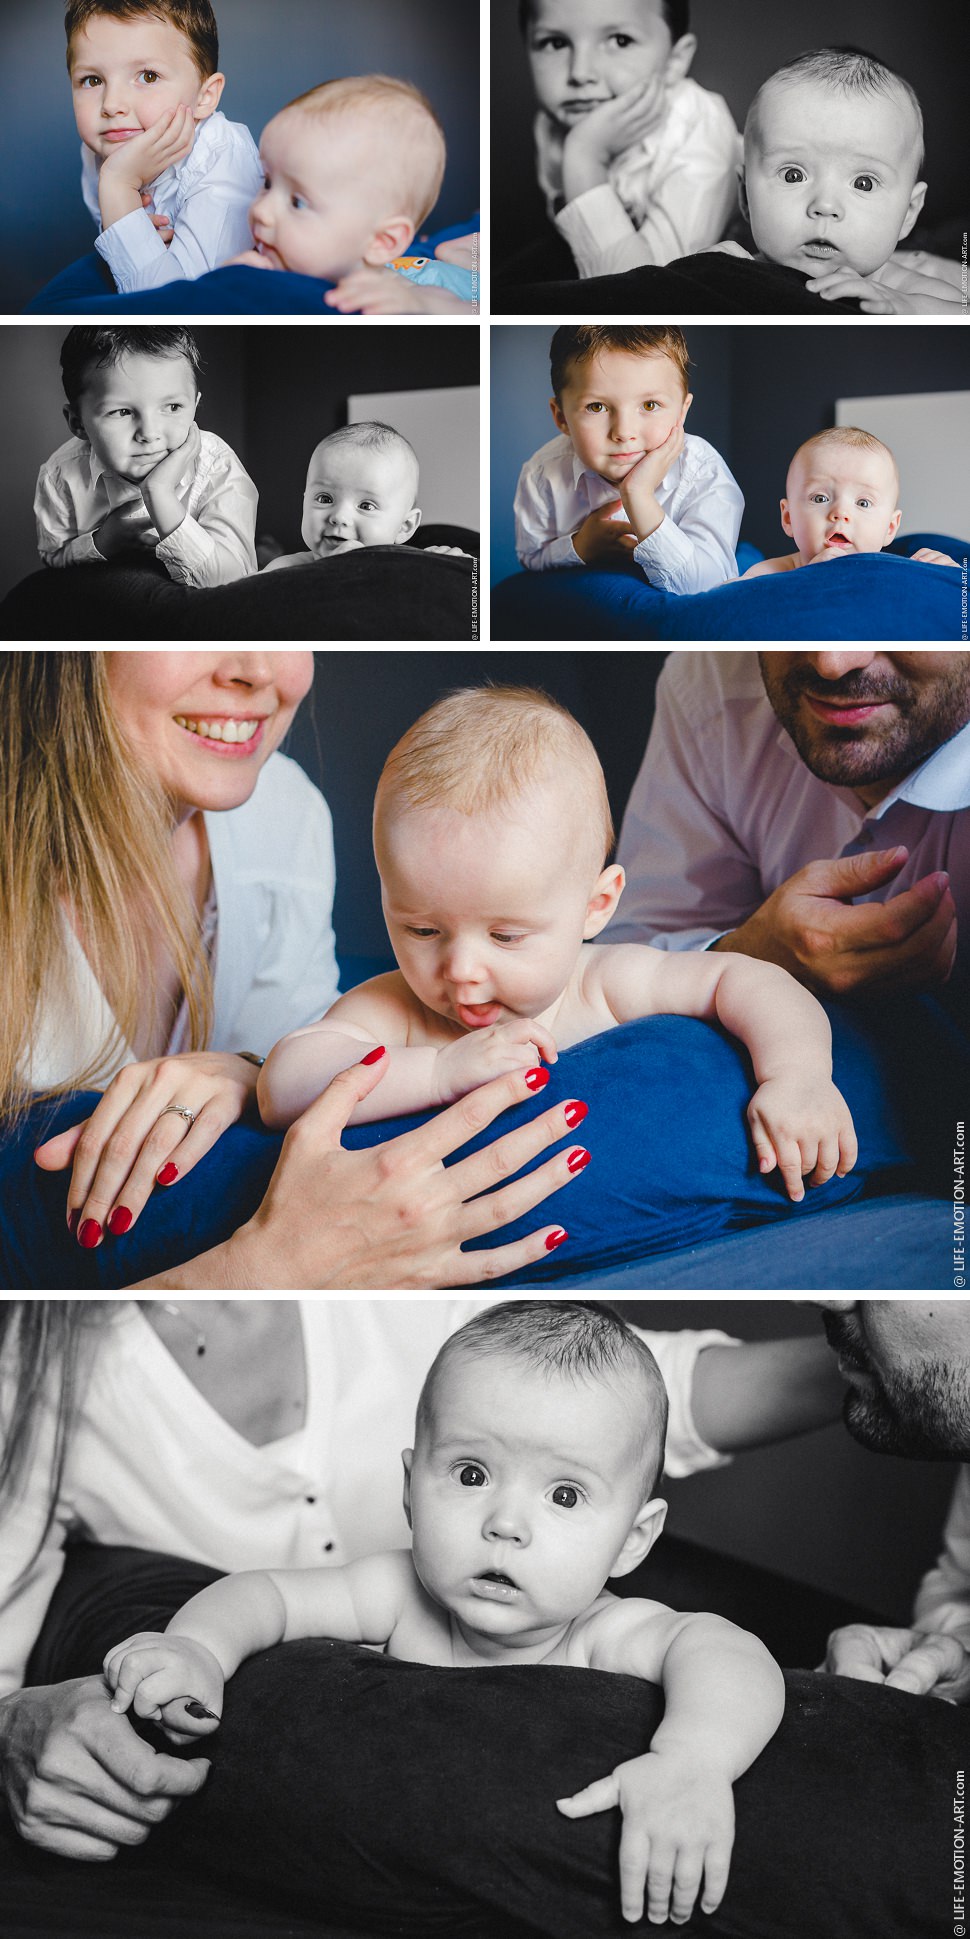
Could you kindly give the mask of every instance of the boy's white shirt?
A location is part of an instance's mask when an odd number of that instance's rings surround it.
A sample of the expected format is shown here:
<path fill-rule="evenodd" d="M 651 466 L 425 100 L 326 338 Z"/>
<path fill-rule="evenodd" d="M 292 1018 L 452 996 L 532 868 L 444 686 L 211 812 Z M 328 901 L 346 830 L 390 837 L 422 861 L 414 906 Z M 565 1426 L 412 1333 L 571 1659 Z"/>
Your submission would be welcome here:
<path fill-rule="evenodd" d="M 179 527 L 156 546 L 156 555 L 176 582 L 195 587 L 217 586 L 257 572 L 254 538 L 258 491 L 231 447 L 211 431 L 200 431 L 201 449 L 195 464 L 187 466 L 176 487 L 187 513 Z M 122 504 L 143 502 L 139 488 L 102 467 L 87 441 L 71 436 L 40 466 L 34 502 L 38 547 L 44 563 L 53 566 L 105 562 L 92 536 L 111 510 Z"/>
<path fill-rule="evenodd" d="M 98 235 L 94 246 L 107 264 L 121 294 L 158 287 L 175 280 L 196 278 L 253 246 L 247 210 L 263 187 L 264 175 L 252 134 L 245 125 L 228 121 L 218 110 L 198 125 L 192 149 L 184 161 L 165 170 L 150 186 L 155 212 L 170 217 L 175 231 L 172 242 L 165 246 L 144 207 L 133 211 Z M 92 150 L 82 143 L 82 193 L 89 212 L 100 227 L 98 188 L 99 163 Z"/>
<path fill-rule="evenodd" d="M 718 242 L 737 205 L 737 171 L 742 158 L 742 139 L 724 99 L 685 78 L 670 91 L 667 113 L 658 129 L 612 162 L 608 182 L 590 189 L 563 208 L 562 165 L 563 136 L 547 113 L 541 111 L 535 122 L 537 173 L 551 219 L 572 250 L 580 278 L 620 272 L 642 265 L 662 265 Z"/>
<path fill-rule="evenodd" d="M 744 506 L 743 494 L 719 453 L 705 439 L 685 433 L 684 449 L 655 492 L 665 516 L 659 527 L 638 545 L 631 555 L 657 589 L 681 594 L 709 590 L 738 577 L 735 553 Z M 583 464 L 567 435 L 557 434 L 527 460 L 520 473 L 514 504 L 516 548 L 521 564 L 531 570 L 583 565 L 571 538 L 589 513 L 618 498 L 618 487 Z"/>

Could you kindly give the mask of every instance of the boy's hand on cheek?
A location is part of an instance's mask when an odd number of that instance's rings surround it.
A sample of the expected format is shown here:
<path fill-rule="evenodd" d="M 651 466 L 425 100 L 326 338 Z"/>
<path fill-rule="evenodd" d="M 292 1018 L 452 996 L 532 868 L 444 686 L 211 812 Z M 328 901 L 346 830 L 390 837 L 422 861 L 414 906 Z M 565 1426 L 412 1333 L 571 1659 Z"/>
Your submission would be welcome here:
<path fill-rule="evenodd" d="M 605 171 L 615 158 L 627 151 L 654 129 L 662 117 L 665 93 L 662 76 L 658 75 L 600 104 L 581 117 L 567 133 L 563 149 L 564 190 L 569 201 L 583 188 L 569 189 L 569 169 L 593 163 Z"/>
<path fill-rule="evenodd" d="M 620 483 L 621 501 L 634 530 L 641 539 L 656 530 L 664 516 L 656 500 L 656 493 L 668 471 L 684 449 L 685 434 L 682 421 L 676 425 L 661 445 L 641 458 Z"/>
<path fill-rule="evenodd" d="M 194 143 L 195 125 L 191 113 L 182 103 L 167 111 L 147 130 L 118 145 L 102 162 L 98 179 L 98 194 L 103 228 L 109 227 L 143 205 L 141 191 L 159 177 L 167 167 L 176 165 L 187 157 Z"/>
<path fill-rule="evenodd" d="M 142 492 L 153 522 L 163 539 L 171 535 L 184 520 L 186 509 L 178 497 L 177 488 L 185 471 L 195 463 L 201 450 L 201 435 L 194 421 L 184 442 L 172 450 L 150 471 L 142 482 Z"/>
<path fill-rule="evenodd" d="M 619 1806 L 623 1817 L 619 1854 L 622 1915 L 632 1924 L 642 1919 L 645 1887 L 650 1924 L 685 1923 L 691 1914 L 703 1881 L 702 1911 L 708 1915 L 718 1907 L 726 1888 L 734 1839 L 734 1808 L 731 1782 L 722 1771 L 698 1767 L 697 1760 L 650 1752 L 617 1767 L 609 1777 L 596 1781 L 571 1799 L 558 1799 L 558 1807 L 567 1817 L 584 1817 Z"/>
<path fill-rule="evenodd" d="M 572 537 L 573 546 L 583 563 L 591 566 L 616 564 L 621 556 L 629 557 L 637 542 L 636 534 L 627 522 L 616 519 L 614 515 L 621 508 L 621 500 L 617 498 L 589 514 Z"/>

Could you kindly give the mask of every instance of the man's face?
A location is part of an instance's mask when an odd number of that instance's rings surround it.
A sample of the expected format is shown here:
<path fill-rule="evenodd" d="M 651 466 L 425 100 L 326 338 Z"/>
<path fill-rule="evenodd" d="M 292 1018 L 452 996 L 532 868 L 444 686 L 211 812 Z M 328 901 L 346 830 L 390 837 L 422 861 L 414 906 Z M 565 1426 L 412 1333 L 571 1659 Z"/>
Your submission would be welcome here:
<path fill-rule="evenodd" d="M 895 468 L 888 452 L 831 444 L 819 444 L 796 456 L 787 476 L 787 497 L 781 501 L 782 527 L 795 542 L 804 564 L 827 552 L 876 552 L 892 541 L 902 515 L 896 504 L 897 490 Z"/>
<path fill-rule="evenodd" d="M 915 180 L 919 154 L 918 126 L 912 104 L 902 91 L 876 95 L 846 94 L 833 85 L 808 79 L 768 86 L 746 139 L 743 203 L 757 248 L 769 260 L 814 276 L 823 268 L 845 267 L 867 276 L 883 266 L 915 222 L 927 189 Z"/>
<path fill-rule="evenodd" d="M 188 40 L 170 22 L 145 16 L 136 20 L 95 15 L 74 39 L 71 50 L 71 83 L 77 129 L 85 145 L 104 160 L 117 146 L 151 127 L 167 109 L 185 104 L 196 121 L 205 120 L 217 105 L 224 84 L 222 75 L 201 81 Z"/>
<path fill-rule="evenodd" d="M 536 0 L 526 40 L 537 102 L 566 133 L 596 107 L 640 84 L 662 80 L 672 49 L 671 34 L 663 18 L 661 0 Z"/>
<path fill-rule="evenodd" d="M 326 440 L 318 446 L 311 460 L 305 489 L 302 537 L 316 559 L 359 547 L 406 542 L 418 525 L 420 515 L 414 507 L 414 473 L 401 452 Z"/>
<path fill-rule="evenodd" d="M 86 373 L 77 408 L 66 411 L 71 430 L 86 439 L 103 467 L 120 478 L 139 485 L 168 452 L 185 444 L 199 401 L 194 372 L 186 357 L 129 353 L 110 365 L 93 365 Z"/>
<path fill-rule="evenodd" d="M 922 1459 L 970 1458 L 970 1302 L 940 1300 L 866 1301 L 821 1301 L 825 1331 L 850 1388 L 844 1404 L 844 1422 L 852 1435 L 871 1450 Z"/>
<path fill-rule="evenodd" d="M 437 1382 L 429 1423 L 414 1453 L 407 1490 L 416 1570 L 429 1595 L 457 1618 L 467 1641 L 486 1657 L 544 1645 L 597 1598 L 638 1521 L 662 1522 L 663 1504 L 643 1502 L 643 1402 L 632 1383 L 550 1376 L 512 1356 L 456 1354 Z"/>
<path fill-rule="evenodd" d="M 378 263 L 397 253 L 395 245 L 381 251 L 380 227 L 391 215 L 395 200 L 375 115 L 319 117 L 291 109 L 276 116 L 263 132 L 259 151 L 264 170 L 264 189 L 250 207 L 249 217 L 256 248 L 273 267 L 335 282 L 365 261 Z"/>
<path fill-rule="evenodd" d="M 618 484 L 645 453 L 656 450 L 685 418 L 692 400 L 675 363 L 663 353 L 635 353 L 607 350 L 587 362 L 573 366 L 559 398 L 551 400 L 552 414 L 559 430 L 569 436 L 582 463 L 609 482 Z"/>
<path fill-rule="evenodd" d="M 970 720 L 970 651 L 923 650 L 887 654 L 865 650 L 841 652 L 766 652 L 758 655 L 768 699 L 808 768 L 823 781 L 856 789 L 869 803 L 877 801 Z"/>

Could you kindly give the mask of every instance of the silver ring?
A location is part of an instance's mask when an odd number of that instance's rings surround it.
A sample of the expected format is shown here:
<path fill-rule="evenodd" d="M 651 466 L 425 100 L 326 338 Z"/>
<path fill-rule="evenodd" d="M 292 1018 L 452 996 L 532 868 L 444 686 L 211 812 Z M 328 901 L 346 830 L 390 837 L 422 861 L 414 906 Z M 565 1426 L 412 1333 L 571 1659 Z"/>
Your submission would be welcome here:
<path fill-rule="evenodd" d="M 169 1112 L 177 1114 L 190 1126 L 195 1123 L 198 1113 L 186 1107 L 173 1103 L 163 1108 L 163 1111 L 159 1114 L 159 1118 Z"/>

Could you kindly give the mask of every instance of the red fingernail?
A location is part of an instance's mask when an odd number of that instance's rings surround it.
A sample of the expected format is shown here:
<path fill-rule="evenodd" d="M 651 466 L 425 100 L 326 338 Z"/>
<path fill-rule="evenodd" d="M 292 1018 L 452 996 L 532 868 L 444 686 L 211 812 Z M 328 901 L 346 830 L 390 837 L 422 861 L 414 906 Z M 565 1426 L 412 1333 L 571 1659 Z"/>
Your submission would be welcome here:
<path fill-rule="evenodd" d="M 568 1169 L 575 1174 L 585 1167 L 590 1161 L 590 1152 L 580 1146 L 568 1155 L 567 1162 Z"/>
<path fill-rule="evenodd" d="M 378 1046 L 373 1049 L 360 1060 L 361 1064 L 366 1066 L 374 1064 L 382 1058 L 386 1053 L 386 1046 Z"/>
<path fill-rule="evenodd" d="M 68 1215 L 68 1228 L 72 1236 L 75 1234 L 79 1217 L 79 1208 L 73 1208 Z"/>
<path fill-rule="evenodd" d="M 164 1186 L 169 1185 L 176 1180 L 179 1175 L 177 1166 L 171 1161 L 167 1161 L 157 1175 L 157 1184 Z"/>
<path fill-rule="evenodd" d="M 568 1127 L 573 1128 L 588 1115 L 588 1106 L 580 1100 L 571 1100 L 564 1106 L 564 1114 Z"/>
<path fill-rule="evenodd" d="M 121 1236 L 128 1230 L 132 1222 L 132 1214 L 126 1206 L 118 1205 L 111 1213 L 107 1222 L 107 1227 L 112 1236 Z"/>
<path fill-rule="evenodd" d="M 545 1242 L 545 1248 L 550 1251 L 557 1248 L 567 1239 L 568 1235 L 566 1231 L 562 1228 L 555 1228 L 548 1236 Z"/>
<path fill-rule="evenodd" d="M 526 1072 L 524 1081 L 529 1089 L 534 1092 L 544 1087 L 549 1082 L 549 1072 L 542 1068 L 537 1067 Z"/>
<path fill-rule="evenodd" d="M 78 1234 L 78 1242 L 84 1249 L 92 1249 L 98 1245 L 102 1235 L 102 1227 L 96 1219 L 88 1218 L 83 1223 Z"/>

